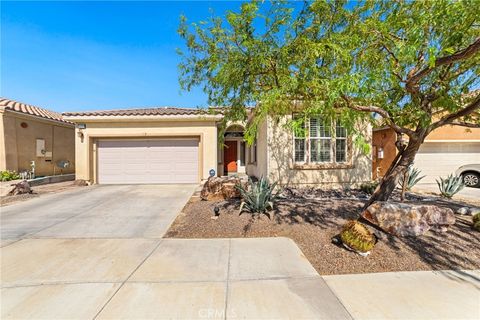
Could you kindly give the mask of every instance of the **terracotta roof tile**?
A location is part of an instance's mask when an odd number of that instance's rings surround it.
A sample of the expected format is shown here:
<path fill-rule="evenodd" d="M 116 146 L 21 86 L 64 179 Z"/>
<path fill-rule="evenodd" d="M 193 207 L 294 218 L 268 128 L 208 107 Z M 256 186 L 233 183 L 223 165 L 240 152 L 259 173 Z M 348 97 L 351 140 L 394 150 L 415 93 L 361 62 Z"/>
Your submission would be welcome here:
<path fill-rule="evenodd" d="M 163 116 L 186 115 L 197 115 L 208 114 L 207 110 L 188 108 L 166 107 L 154 107 L 150 108 L 127 109 L 111 110 L 88 111 L 80 112 L 64 112 L 63 116 L 69 117 L 74 116 Z"/>
<path fill-rule="evenodd" d="M 42 118 L 61 122 L 66 123 L 71 123 L 71 122 L 64 120 L 62 114 L 57 112 L 34 106 L 26 104 L 16 101 L 5 98 L 0 97 L 0 109 L 10 110 L 13 111 L 30 115 L 35 116 Z"/>

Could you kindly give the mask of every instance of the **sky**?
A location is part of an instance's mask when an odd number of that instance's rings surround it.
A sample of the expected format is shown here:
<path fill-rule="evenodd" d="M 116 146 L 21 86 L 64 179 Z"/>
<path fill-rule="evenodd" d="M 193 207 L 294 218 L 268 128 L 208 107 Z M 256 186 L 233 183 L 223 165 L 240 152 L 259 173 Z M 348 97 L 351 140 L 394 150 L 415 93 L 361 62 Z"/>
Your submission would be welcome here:
<path fill-rule="evenodd" d="M 175 51 L 186 47 L 177 32 L 180 14 L 185 14 L 190 21 L 200 21 L 210 16 L 210 8 L 218 15 L 223 15 L 228 10 L 236 10 L 240 3 L 231 1 L 203 1 L 185 2 L 181 1 L 117 2 L 75 2 L 71 1 L 33 2 L 0 1 L 1 20 L 1 69 L 0 96 L 60 112 L 73 111 L 157 106 L 196 107 L 207 107 L 207 96 L 198 88 L 188 92 L 180 92 L 177 68 L 180 58 Z"/>

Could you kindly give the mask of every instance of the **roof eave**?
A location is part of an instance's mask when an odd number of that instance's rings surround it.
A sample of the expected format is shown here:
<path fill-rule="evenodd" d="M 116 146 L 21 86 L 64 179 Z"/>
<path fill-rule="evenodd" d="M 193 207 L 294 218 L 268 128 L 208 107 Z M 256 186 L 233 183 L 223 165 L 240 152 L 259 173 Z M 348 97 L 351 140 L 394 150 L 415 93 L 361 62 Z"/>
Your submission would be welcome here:
<path fill-rule="evenodd" d="M 117 122 L 140 121 L 145 122 L 152 121 L 215 121 L 222 119 L 222 115 L 211 115 L 205 114 L 207 115 L 153 115 L 135 116 L 131 115 L 125 116 L 112 115 L 108 116 L 86 116 L 80 115 L 76 116 L 72 115 L 63 115 L 64 119 L 75 123 L 84 122 Z"/>

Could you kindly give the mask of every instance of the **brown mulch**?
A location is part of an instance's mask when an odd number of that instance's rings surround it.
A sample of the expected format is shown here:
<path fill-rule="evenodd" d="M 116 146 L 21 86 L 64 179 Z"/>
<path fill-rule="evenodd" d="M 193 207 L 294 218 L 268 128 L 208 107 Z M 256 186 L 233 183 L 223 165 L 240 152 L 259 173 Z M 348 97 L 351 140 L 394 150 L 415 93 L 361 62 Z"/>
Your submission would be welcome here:
<path fill-rule="evenodd" d="M 288 197 L 277 202 L 274 216 L 271 220 L 264 215 L 256 219 L 252 219 L 249 213 L 238 214 L 239 201 L 202 201 L 193 196 L 164 237 L 179 238 L 230 238 L 253 237 L 271 237 L 284 236 L 294 240 L 320 275 L 356 273 L 388 272 L 395 271 L 480 269 L 480 233 L 471 228 L 471 217 L 457 215 L 456 223 L 446 232 L 430 231 L 424 236 L 413 238 L 398 238 L 375 231 L 381 237 L 369 257 L 362 257 L 341 247 L 335 240 L 345 222 L 350 219 L 356 219 L 363 205 L 363 199 L 349 197 L 348 199 L 333 197 L 306 199 L 302 197 Z M 440 200 L 431 201 L 427 203 L 451 207 L 455 211 L 461 204 Z M 220 217 L 216 220 L 212 220 L 214 206 L 220 206 Z M 411 196 L 410 201 L 418 202 L 421 197 Z"/>

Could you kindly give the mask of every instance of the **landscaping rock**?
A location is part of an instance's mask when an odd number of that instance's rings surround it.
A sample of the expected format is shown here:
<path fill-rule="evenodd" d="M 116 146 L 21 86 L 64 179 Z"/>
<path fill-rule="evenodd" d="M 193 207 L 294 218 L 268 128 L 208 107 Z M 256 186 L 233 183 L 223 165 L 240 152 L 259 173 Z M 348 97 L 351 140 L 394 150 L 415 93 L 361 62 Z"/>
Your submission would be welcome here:
<path fill-rule="evenodd" d="M 8 194 L 10 196 L 12 196 L 22 194 L 31 194 L 33 191 L 30 186 L 27 180 L 24 180 L 20 182 L 15 184 L 12 184 L 13 188 Z"/>
<path fill-rule="evenodd" d="M 88 186 L 89 184 L 86 180 L 80 179 L 78 179 L 74 181 L 73 184 L 77 186 Z"/>
<path fill-rule="evenodd" d="M 455 223 L 455 216 L 453 211 L 449 208 L 440 207 L 432 205 L 419 205 L 402 203 L 382 202 L 375 202 L 366 209 L 362 214 L 365 219 L 378 226 L 383 230 L 391 234 L 399 236 L 417 236 L 422 235 L 432 228 L 442 231 L 445 231 L 447 227 Z"/>
<path fill-rule="evenodd" d="M 237 177 L 209 177 L 205 183 L 201 191 L 200 196 L 201 200 L 214 200 L 235 198 L 240 196 L 239 192 L 235 187 L 235 185 L 240 184 L 242 180 Z"/>
<path fill-rule="evenodd" d="M 229 183 L 224 183 L 222 186 L 222 194 L 224 198 L 226 200 L 234 198 L 239 198 L 242 196 L 236 187 L 237 183 L 233 183 L 227 182 Z"/>

